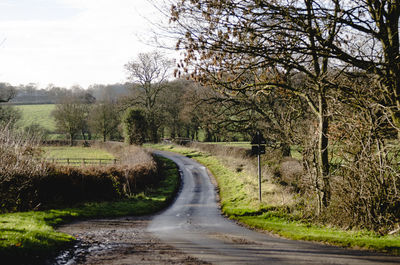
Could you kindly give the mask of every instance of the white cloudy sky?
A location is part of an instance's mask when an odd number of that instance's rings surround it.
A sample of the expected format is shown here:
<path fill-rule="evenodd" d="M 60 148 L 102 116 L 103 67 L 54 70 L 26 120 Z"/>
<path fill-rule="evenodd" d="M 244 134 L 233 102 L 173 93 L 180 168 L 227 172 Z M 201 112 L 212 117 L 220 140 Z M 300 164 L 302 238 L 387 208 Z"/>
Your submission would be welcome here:
<path fill-rule="evenodd" d="M 148 52 L 155 48 L 145 44 L 142 40 L 149 37 L 149 24 L 147 20 L 156 14 L 156 10 L 145 0 L 0 0 L 0 82 L 8 82 L 14 85 L 20 84 L 37 83 L 44 88 L 48 83 L 68 87 L 77 84 L 86 87 L 91 84 L 98 83 L 106 84 L 126 81 L 126 73 L 123 66 L 140 52 Z"/>

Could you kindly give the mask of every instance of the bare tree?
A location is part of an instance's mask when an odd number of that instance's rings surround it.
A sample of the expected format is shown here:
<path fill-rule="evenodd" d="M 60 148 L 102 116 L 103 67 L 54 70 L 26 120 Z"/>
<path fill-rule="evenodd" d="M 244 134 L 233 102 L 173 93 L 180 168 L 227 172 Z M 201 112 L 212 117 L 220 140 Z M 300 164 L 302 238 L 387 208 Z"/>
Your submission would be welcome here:
<path fill-rule="evenodd" d="M 224 90 L 236 92 L 244 91 L 251 92 L 255 95 L 269 91 L 276 88 L 283 89 L 303 98 L 307 102 L 317 121 L 318 143 L 316 150 L 317 164 L 317 173 L 323 181 L 321 189 L 323 205 L 328 206 L 330 198 L 330 171 L 328 157 L 328 144 L 329 114 L 327 96 L 327 92 L 335 86 L 328 74 L 329 69 L 330 54 L 326 52 L 329 46 L 335 39 L 338 33 L 338 19 L 321 20 L 321 11 L 314 6 L 318 3 L 310 0 L 289 2 L 285 1 L 230 1 L 198 0 L 196 1 L 173 1 L 171 8 L 171 20 L 175 26 L 173 30 L 178 37 L 177 49 L 185 49 L 185 57 L 179 64 L 181 73 L 189 72 L 197 80 L 212 86 L 219 91 Z M 292 80 L 301 73 L 304 79 L 300 85 Z M 325 43 L 318 41 L 318 34 L 324 36 Z M 329 7 L 336 11 L 337 4 L 333 3 Z M 339 16 L 337 11 L 330 14 L 334 18 Z"/>
<path fill-rule="evenodd" d="M 85 140 L 85 135 L 84 135 L 88 128 L 87 120 L 90 108 L 88 102 L 85 101 L 85 99 L 78 96 L 71 96 L 63 100 L 63 101 L 56 105 L 55 109 L 52 113 L 55 119 L 57 128 L 62 132 L 66 133 L 69 137 L 70 145 L 73 145 L 73 142 L 78 134 L 82 132 L 82 136 Z"/>
<path fill-rule="evenodd" d="M 161 127 L 163 119 L 163 114 L 160 108 L 160 93 L 165 87 L 169 77 L 173 62 L 157 51 L 149 53 L 140 53 L 136 59 L 130 62 L 125 65 L 129 75 L 129 80 L 140 85 L 136 86 L 133 86 L 133 97 L 131 100 L 131 105 L 142 108 L 145 112 L 147 122 L 150 133 L 150 137 L 153 142 L 157 142 L 159 138 L 159 128 Z"/>
<path fill-rule="evenodd" d="M 114 134 L 118 131 L 118 126 L 120 122 L 120 116 L 114 103 L 105 101 L 98 103 L 91 108 L 90 113 L 90 118 L 88 122 L 94 133 L 100 134 L 104 142 L 108 139 L 111 139 Z"/>

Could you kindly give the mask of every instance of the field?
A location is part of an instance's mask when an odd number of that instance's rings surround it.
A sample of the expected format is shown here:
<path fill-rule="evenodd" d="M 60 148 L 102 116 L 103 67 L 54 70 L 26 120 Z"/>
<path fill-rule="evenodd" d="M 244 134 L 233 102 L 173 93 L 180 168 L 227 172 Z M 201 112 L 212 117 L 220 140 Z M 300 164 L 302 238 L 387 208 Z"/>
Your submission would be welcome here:
<path fill-rule="evenodd" d="M 51 115 L 51 112 L 54 110 L 55 106 L 54 104 L 43 104 L 41 105 L 16 105 L 15 108 L 21 111 L 22 115 L 22 119 L 17 124 L 22 127 L 26 127 L 34 124 L 38 124 L 53 133 L 56 129 L 55 121 Z"/>
<path fill-rule="evenodd" d="M 114 163 L 112 160 L 116 158 L 114 156 L 103 149 L 74 146 L 75 147 L 63 146 L 54 146 L 49 147 L 41 147 L 44 152 L 43 156 L 47 159 L 51 160 L 52 159 L 57 159 L 57 163 L 65 164 L 80 165 L 83 163 L 90 164 L 98 164 L 100 163 L 105 164 Z"/>
<path fill-rule="evenodd" d="M 66 146 L 54 146 L 49 147 L 41 147 L 44 152 L 44 157 L 49 158 L 62 158 L 79 159 L 83 158 L 92 159 L 114 159 L 113 155 L 102 149 L 95 148 L 81 147 L 76 146 L 72 147 Z"/>

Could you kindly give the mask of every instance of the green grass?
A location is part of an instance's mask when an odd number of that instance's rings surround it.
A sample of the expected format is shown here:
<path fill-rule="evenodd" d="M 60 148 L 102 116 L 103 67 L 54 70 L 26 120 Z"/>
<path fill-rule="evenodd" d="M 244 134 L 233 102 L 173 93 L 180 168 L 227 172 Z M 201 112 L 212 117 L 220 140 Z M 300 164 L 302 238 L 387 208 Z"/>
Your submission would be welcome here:
<path fill-rule="evenodd" d="M 150 214 L 158 211 L 165 207 L 173 198 L 179 187 L 179 173 L 175 164 L 171 161 L 162 158 L 158 158 L 162 164 L 162 180 L 157 187 L 150 188 L 143 192 L 125 200 L 112 202 L 108 202 L 86 203 L 74 208 L 60 209 L 56 209 L 45 211 L 37 211 L 3 214 L 0 215 L 0 261 L 12 260 L 14 264 L 33 260 L 40 260 L 73 243 L 75 239 L 72 236 L 60 233 L 54 230 L 55 226 L 78 219 L 114 217 L 133 215 L 141 215 Z"/>
<path fill-rule="evenodd" d="M 29 126 L 33 124 L 39 124 L 50 132 L 54 132 L 56 130 L 55 119 L 51 116 L 51 112 L 55 109 L 55 104 L 42 104 L 40 105 L 16 105 L 15 108 L 21 111 L 22 115 L 21 120 L 16 124 L 23 128 Z"/>
<path fill-rule="evenodd" d="M 50 146 L 46 147 L 41 147 L 44 152 L 43 156 L 47 158 L 63 158 L 78 159 L 82 158 L 93 159 L 114 159 L 114 156 L 108 152 L 102 149 L 89 147 L 85 147 L 73 146 L 74 147 L 66 146 Z"/>
<path fill-rule="evenodd" d="M 251 149 L 251 145 L 250 142 L 204 142 L 204 144 L 213 144 L 229 146 L 239 147 Z"/>
<path fill-rule="evenodd" d="M 345 247 L 358 248 L 385 252 L 400 255 L 400 236 L 382 236 L 370 231 L 348 231 L 311 224 L 300 219 L 296 216 L 290 215 L 285 210 L 285 206 L 280 207 L 276 205 L 268 205 L 268 202 L 264 203 L 260 203 L 250 196 L 243 181 L 243 172 L 238 173 L 222 164 L 218 158 L 198 151 L 183 147 L 168 145 L 146 145 L 149 147 L 162 150 L 176 152 L 192 158 L 206 166 L 212 173 L 218 182 L 221 205 L 222 212 L 230 218 L 237 220 L 250 227 L 266 230 L 287 238 L 298 240 L 305 240 L 321 242 Z"/>

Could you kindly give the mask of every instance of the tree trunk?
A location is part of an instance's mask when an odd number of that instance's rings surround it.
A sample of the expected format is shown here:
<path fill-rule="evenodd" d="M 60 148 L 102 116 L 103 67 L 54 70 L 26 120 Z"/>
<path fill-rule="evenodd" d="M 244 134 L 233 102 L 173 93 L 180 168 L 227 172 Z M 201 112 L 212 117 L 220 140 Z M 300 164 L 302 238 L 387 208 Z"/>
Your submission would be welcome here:
<path fill-rule="evenodd" d="M 286 143 L 282 143 L 281 146 L 282 156 L 285 157 L 291 157 L 291 149 L 290 145 Z"/>
<path fill-rule="evenodd" d="M 73 142 L 74 136 L 71 132 L 70 135 L 70 146 L 72 147 L 73 146 Z"/>
<path fill-rule="evenodd" d="M 330 170 L 328 154 L 328 141 L 329 143 L 328 135 L 329 119 L 327 115 L 327 103 L 324 95 L 320 94 L 319 97 L 319 115 L 318 120 L 319 118 L 318 139 L 318 148 L 317 152 L 318 156 L 318 168 L 319 174 L 322 178 L 322 189 L 321 187 L 322 195 L 322 203 L 325 208 L 329 205 L 331 197 L 330 176 Z"/>

